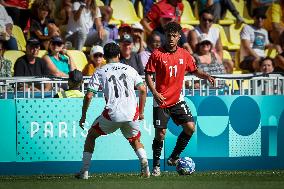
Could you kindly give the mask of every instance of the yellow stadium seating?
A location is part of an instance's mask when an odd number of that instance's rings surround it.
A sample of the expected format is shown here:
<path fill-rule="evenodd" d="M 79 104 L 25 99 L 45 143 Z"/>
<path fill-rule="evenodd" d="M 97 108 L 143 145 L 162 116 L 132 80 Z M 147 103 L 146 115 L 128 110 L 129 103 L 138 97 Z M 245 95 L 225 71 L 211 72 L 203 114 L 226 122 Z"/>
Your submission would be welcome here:
<path fill-rule="evenodd" d="M 143 16 L 144 9 L 141 1 L 138 1 L 138 9 L 137 16 L 142 19 L 144 15 Z"/>
<path fill-rule="evenodd" d="M 232 44 L 227 38 L 224 28 L 220 25 L 216 24 L 213 24 L 212 27 L 214 27 L 218 28 L 220 32 L 220 36 L 222 44 L 224 49 L 229 50 L 237 50 L 241 47 L 238 45 Z"/>
<path fill-rule="evenodd" d="M 242 29 L 245 25 L 246 24 L 240 24 L 242 25 L 236 24 L 231 24 L 229 27 L 229 41 L 234 44 L 237 45 L 239 45 L 240 47 L 241 42 L 240 38 L 240 34 Z"/>
<path fill-rule="evenodd" d="M 99 6 L 104 6 L 104 3 L 100 0 L 96 0 L 96 5 Z"/>
<path fill-rule="evenodd" d="M 112 0 L 110 6 L 112 7 L 113 11 L 113 16 L 112 16 L 115 20 L 119 20 L 123 22 L 123 23 L 132 24 L 137 23 L 135 22 L 140 22 L 140 20 L 136 14 L 133 4 L 128 0 Z"/>
<path fill-rule="evenodd" d="M 24 36 L 24 34 L 22 30 L 19 26 L 15 25 L 13 25 L 12 33 L 15 38 L 16 38 L 18 47 L 18 50 L 25 51 L 26 49 L 26 40 Z"/>
<path fill-rule="evenodd" d="M 181 24 L 199 25 L 197 24 L 199 24 L 199 20 L 194 16 L 192 9 L 188 1 L 184 0 L 182 2 L 184 6 L 183 12 L 181 16 Z"/>
<path fill-rule="evenodd" d="M 12 62 L 11 71 L 12 75 L 14 75 L 14 65 L 17 59 L 22 56 L 26 54 L 22 51 L 12 50 L 9 50 L 5 51 L 3 56 L 5 56 L 3 57 L 11 61 Z"/>
<path fill-rule="evenodd" d="M 266 49 L 265 52 L 266 56 L 267 56 L 271 58 L 275 58 L 277 55 L 277 50 L 273 48 L 274 49 Z"/>
<path fill-rule="evenodd" d="M 195 29 L 194 28 L 194 26 L 187 24 L 181 24 L 181 27 L 184 28 L 191 30 Z"/>
<path fill-rule="evenodd" d="M 254 22 L 253 19 L 251 19 L 248 13 L 247 6 L 246 8 L 245 1 L 243 0 L 232 0 L 233 3 L 238 11 L 240 15 L 240 16 L 244 18 L 245 23 L 250 24 L 252 24 Z M 224 25 L 229 25 L 235 23 L 236 19 L 231 13 L 229 10 L 227 10 L 225 15 L 224 19 L 220 20 L 219 23 L 219 24 Z"/>
<path fill-rule="evenodd" d="M 45 50 L 39 50 L 38 57 L 42 57 L 47 54 L 47 51 Z"/>
<path fill-rule="evenodd" d="M 70 52 L 71 56 L 73 59 L 75 63 L 78 70 L 82 71 L 83 69 L 87 64 L 88 63 L 87 59 L 85 55 L 82 51 L 74 50 L 67 50 Z"/>
<path fill-rule="evenodd" d="M 231 54 L 226 50 L 223 50 L 223 59 L 232 60 Z"/>

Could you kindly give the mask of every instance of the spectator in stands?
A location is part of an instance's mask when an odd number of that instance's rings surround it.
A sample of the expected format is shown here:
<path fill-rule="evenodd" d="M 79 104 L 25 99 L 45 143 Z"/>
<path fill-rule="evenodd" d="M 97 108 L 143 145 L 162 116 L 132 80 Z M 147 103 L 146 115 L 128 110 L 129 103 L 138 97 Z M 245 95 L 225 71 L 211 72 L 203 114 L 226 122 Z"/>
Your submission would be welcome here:
<path fill-rule="evenodd" d="M 192 55 L 195 59 L 196 63 L 196 65 L 200 71 L 201 70 L 206 73 L 211 75 L 224 74 L 225 74 L 225 70 L 222 60 L 218 54 L 212 50 L 213 48 L 213 42 L 212 42 L 210 37 L 206 34 L 203 34 L 199 36 L 198 41 L 199 41 L 196 48 L 196 53 Z M 199 88 L 199 83 L 196 83 L 194 87 Z"/>
<path fill-rule="evenodd" d="M 54 5 L 52 0 L 35 0 L 33 4 L 31 9 L 32 13 L 31 25 L 30 30 L 30 36 L 34 38 L 38 38 L 41 44 L 41 48 L 47 50 L 49 45 L 49 41 L 51 37 L 60 35 L 60 31 L 58 27 L 56 26 L 54 21 L 51 17 L 53 13 L 52 12 L 53 8 L 54 10 Z"/>
<path fill-rule="evenodd" d="M 14 66 L 14 76 L 39 76 L 41 77 L 49 75 L 46 63 L 41 58 L 37 57 L 40 49 L 40 43 L 38 39 L 34 38 L 30 38 L 27 42 L 26 49 L 26 54 L 23 56 L 17 59 Z M 35 84 L 35 89 L 41 89 L 41 85 L 39 84 Z M 45 86 L 45 90 L 49 90 L 51 86 L 51 85 L 46 84 Z M 26 83 L 26 88 L 31 88 L 31 85 L 27 84 Z M 21 89 L 24 87 L 20 85 L 19 84 L 19 88 Z"/>
<path fill-rule="evenodd" d="M 70 15 L 71 17 L 72 9 L 72 0 L 61 0 L 58 7 L 56 7 L 56 11 L 54 17 L 55 15 L 56 25 L 60 26 L 65 25 L 67 25 Z"/>
<path fill-rule="evenodd" d="M 104 28 L 101 19 L 101 13 L 99 7 L 96 6 L 96 0 L 81 0 L 73 3 L 72 10 L 72 14 L 68 22 L 67 27 L 67 31 L 66 40 L 72 42 L 73 47 L 78 50 L 82 50 L 83 46 L 87 46 L 90 47 L 94 45 L 104 45 L 108 40 L 109 34 Z"/>
<path fill-rule="evenodd" d="M 130 25 L 124 23 L 123 25 L 122 23 L 118 29 L 118 36 L 120 40 L 125 34 L 131 35 L 131 33 L 132 29 Z"/>
<path fill-rule="evenodd" d="M 156 27 L 161 26 L 160 20 L 161 14 L 166 11 L 166 12 L 170 12 L 173 16 L 174 14 L 175 19 L 179 24 L 180 22 L 180 21 L 184 6 L 183 5 L 181 1 L 182 0 L 162 0 L 158 2 L 154 4 L 153 4 L 149 11 L 144 17 L 141 21 L 141 23 L 144 28 L 147 35 L 151 34 L 151 33 Z"/>
<path fill-rule="evenodd" d="M 126 34 L 120 39 L 120 43 L 119 44 L 121 53 L 120 56 L 120 62 L 124 64 L 126 64 L 134 68 L 139 74 L 140 75 L 144 75 L 144 70 L 140 57 L 137 53 L 133 52 L 132 51 L 133 43 L 133 39 L 131 36 L 131 35 Z"/>
<path fill-rule="evenodd" d="M 4 42 L 5 49 L 10 50 L 18 50 L 17 42 L 15 38 L 12 35 L 13 22 L 12 18 L 8 15 L 4 7 L 0 3 L 0 40 L 3 40 Z"/>
<path fill-rule="evenodd" d="M 115 24 L 111 24 L 109 23 L 112 17 L 113 11 L 113 9 L 109 6 L 104 6 L 100 7 L 102 18 L 102 23 L 105 30 L 107 30 L 109 34 L 108 39 L 109 37 L 109 42 L 112 42 L 117 40 L 118 38 L 118 29 L 116 25 Z"/>
<path fill-rule="evenodd" d="M 159 48 L 161 45 L 161 39 L 159 35 L 155 32 L 152 32 L 150 36 L 147 39 L 147 48 L 143 51 L 139 53 L 139 55 L 141 59 L 144 69 L 146 65 L 148 61 L 148 60 L 154 49 Z"/>
<path fill-rule="evenodd" d="M 84 76 L 92 76 L 96 70 L 97 69 L 101 67 L 104 63 L 104 59 L 103 56 L 104 54 L 103 47 L 96 45 L 98 46 L 93 46 L 91 50 L 90 51 L 90 55 L 88 64 L 85 66 L 82 72 Z"/>
<path fill-rule="evenodd" d="M 162 11 L 160 17 L 160 23 L 161 25 L 157 27 L 153 30 L 155 32 L 160 36 L 161 40 L 161 46 L 164 46 L 166 42 L 166 38 L 164 29 L 165 25 L 166 25 L 171 22 L 175 21 L 176 19 L 175 15 L 168 11 Z M 187 50 L 192 53 L 191 47 L 190 46 L 186 39 L 186 38 L 183 32 L 181 30 L 180 34 L 181 36 L 178 42 L 178 46 L 181 47 L 185 48 Z"/>
<path fill-rule="evenodd" d="M 76 66 L 69 51 L 67 51 L 64 47 L 64 43 L 61 37 L 59 36 L 55 36 L 51 38 L 48 51 L 48 54 L 43 57 L 43 59 L 46 63 L 47 67 L 49 71 L 50 75 L 57 77 L 68 77 L 68 73 L 73 70 L 76 69 Z"/>
<path fill-rule="evenodd" d="M 284 31 L 283 31 L 280 36 L 279 39 L 279 44 L 277 49 L 278 53 L 278 54 L 275 58 L 275 71 L 278 72 L 283 72 L 284 74 Z"/>
<path fill-rule="evenodd" d="M 144 51 L 147 46 L 147 45 L 143 38 L 144 32 L 143 26 L 139 23 L 135 23 L 131 25 L 132 31 L 131 36 L 132 34 L 133 40 L 133 46 L 132 51 L 138 53 L 142 52 L 143 51 Z"/>
<path fill-rule="evenodd" d="M 196 61 L 196 64 L 199 69 L 206 73 L 211 74 L 209 75 L 216 74 L 224 74 L 225 72 L 224 65 L 222 64 L 222 60 L 218 54 L 212 50 L 213 48 L 213 43 L 208 35 L 204 34 L 203 34 L 199 36 L 199 41 L 196 48 L 196 53 L 194 54 L 193 55 Z"/>
<path fill-rule="evenodd" d="M 12 62 L 9 60 L 4 58 L 3 55 L 5 50 L 4 45 L 4 41 L 0 40 L 0 77 L 9 77 L 13 76 L 11 74 L 11 70 Z"/>
<path fill-rule="evenodd" d="M 0 0 L 0 2 L 5 8 L 8 13 L 12 18 L 13 21 L 15 25 L 19 26 L 22 30 L 23 31 L 25 31 L 25 29 L 27 26 L 28 20 L 30 19 L 30 15 L 29 4 L 30 0 Z"/>
<path fill-rule="evenodd" d="M 274 61 L 273 59 L 269 57 L 264 57 L 266 58 L 262 58 L 260 62 L 260 70 L 261 72 L 266 74 L 268 73 L 272 73 L 274 71 L 274 67 L 275 67 Z"/>
<path fill-rule="evenodd" d="M 284 0 L 280 0 L 278 1 L 274 1 L 270 6 L 266 12 L 267 19 L 264 22 L 264 28 L 268 30 L 273 43 L 278 43 L 280 34 L 284 31 Z"/>
<path fill-rule="evenodd" d="M 85 94 L 80 91 L 80 86 L 82 85 L 83 81 L 83 76 L 82 72 L 76 69 L 74 70 L 69 72 L 68 85 L 68 89 L 60 92 L 55 95 L 54 98 L 83 98 Z"/>
<path fill-rule="evenodd" d="M 266 56 L 264 50 L 271 47 L 270 43 L 269 45 L 268 32 L 263 27 L 264 20 L 266 17 L 265 12 L 261 9 L 255 9 L 253 12 L 254 24 L 252 25 L 245 25 L 242 30 L 240 35 L 241 39 L 240 56 L 240 68 L 245 70 L 249 70 L 251 72 L 255 72 L 259 71 L 260 66 L 259 65 L 260 59 Z"/>
<path fill-rule="evenodd" d="M 199 12 L 200 14 L 203 10 L 207 9 L 211 11 L 212 11 L 214 18 L 214 22 L 216 23 L 221 19 L 223 18 L 227 10 L 229 10 L 236 19 L 237 21 L 237 23 L 244 23 L 244 20 L 240 15 L 238 11 L 231 0 L 208 0 L 206 1 L 202 0 L 197 2 L 199 2 L 198 9 L 199 7 Z"/>
<path fill-rule="evenodd" d="M 223 47 L 220 36 L 220 32 L 218 28 L 212 26 L 212 25 L 214 21 L 214 17 L 211 11 L 210 11 L 206 9 L 200 13 L 199 18 L 200 22 L 199 26 L 195 27 L 195 29 L 190 31 L 188 36 L 188 40 L 193 51 L 194 52 L 196 52 L 196 47 L 198 43 L 198 37 L 202 34 L 207 34 L 211 41 L 213 45 L 213 51 L 217 51 L 216 52 L 222 60 L 223 58 Z"/>

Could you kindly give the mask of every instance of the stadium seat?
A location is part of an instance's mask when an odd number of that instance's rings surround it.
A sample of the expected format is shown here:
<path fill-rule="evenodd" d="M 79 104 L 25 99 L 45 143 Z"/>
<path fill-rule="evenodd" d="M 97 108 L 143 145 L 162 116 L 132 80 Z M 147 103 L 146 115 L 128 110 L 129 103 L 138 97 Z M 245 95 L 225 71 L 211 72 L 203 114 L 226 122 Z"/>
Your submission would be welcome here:
<path fill-rule="evenodd" d="M 265 52 L 266 56 L 270 57 L 271 58 L 275 58 L 277 55 L 277 50 L 274 48 L 270 49 L 266 49 Z"/>
<path fill-rule="evenodd" d="M 244 24 L 239 25 L 235 24 L 231 24 L 229 27 L 229 40 L 232 44 L 239 45 L 240 47 L 241 41 L 240 39 L 240 35 L 242 28 L 246 25 Z"/>
<path fill-rule="evenodd" d="M 231 54 L 226 50 L 223 50 L 223 59 L 230 60 L 232 60 Z"/>
<path fill-rule="evenodd" d="M 3 56 L 5 56 L 3 57 L 11 61 L 12 63 L 11 70 L 13 76 L 14 73 L 14 65 L 17 59 L 22 56 L 26 54 L 22 51 L 12 50 L 9 50 L 5 51 Z"/>
<path fill-rule="evenodd" d="M 231 44 L 233 43 L 229 42 L 224 29 L 221 25 L 215 24 L 213 24 L 213 27 L 215 27 L 219 29 L 220 33 L 221 41 L 224 48 L 224 49 L 232 51 L 231 50 L 232 50 L 235 51 L 233 50 L 237 50 L 241 47 L 239 45 Z"/>
<path fill-rule="evenodd" d="M 88 63 L 87 59 L 85 55 L 82 51 L 74 50 L 67 50 L 70 52 L 71 56 L 73 59 L 75 63 L 78 70 L 82 71 L 83 69 Z"/>
<path fill-rule="evenodd" d="M 38 57 L 42 57 L 47 54 L 47 51 L 45 50 L 39 50 Z"/>
<path fill-rule="evenodd" d="M 132 24 L 139 22 L 140 22 L 140 20 L 136 14 L 133 4 L 128 0 L 112 0 L 110 5 L 113 10 L 113 15 L 112 17 L 116 20 L 121 20 L 123 23 Z"/>
<path fill-rule="evenodd" d="M 26 40 L 24 36 L 24 34 L 22 30 L 19 26 L 15 25 L 13 25 L 12 33 L 15 38 L 16 38 L 18 47 L 18 50 L 25 51 L 26 49 Z"/>
<path fill-rule="evenodd" d="M 141 1 L 138 1 L 138 9 L 137 16 L 141 19 L 142 19 L 144 15 L 143 16 L 144 9 Z"/>
<path fill-rule="evenodd" d="M 244 18 L 245 23 L 249 24 L 253 24 L 254 23 L 253 19 L 251 19 L 248 13 L 247 6 L 246 8 L 245 1 L 243 0 L 232 0 L 232 1 L 236 8 L 239 12 L 240 16 Z M 227 10 L 225 15 L 224 18 L 225 19 L 219 20 L 219 24 L 224 25 L 229 25 L 235 23 L 236 19 L 231 13 L 229 10 Z"/>
<path fill-rule="evenodd" d="M 183 29 L 187 29 L 192 30 L 194 29 L 194 26 L 187 24 L 181 24 L 181 26 Z"/>
<path fill-rule="evenodd" d="M 183 12 L 181 16 L 181 24 L 199 25 L 197 24 L 199 24 L 199 20 L 194 16 L 192 9 L 188 1 L 184 0 L 182 2 L 184 6 Z"/>
<path fill-rule="evenodd" d="M 104 5 L 103 1 L 99 0 L 96 0 L 96 5 L 99 6 L 104 6 Z"/>

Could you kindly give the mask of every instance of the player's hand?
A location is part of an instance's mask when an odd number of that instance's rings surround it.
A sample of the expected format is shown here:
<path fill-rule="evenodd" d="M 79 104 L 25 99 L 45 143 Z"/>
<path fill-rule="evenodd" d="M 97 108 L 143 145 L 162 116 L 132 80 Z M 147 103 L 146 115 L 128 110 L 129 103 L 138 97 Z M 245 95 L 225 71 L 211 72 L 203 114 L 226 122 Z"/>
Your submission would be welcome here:
<path fill-rule="evenodd" d="M 83 114 L 80 120 L 79 125 L 84 131 L 84 125 L 86 117 L 87 116 L 83 116 Z"/>
<path fill-rule="evenodd" d="M 211 76 L 209 74 L 207 80 L 212 84 L 210 85 L 215 86 L 215 79 Z"/>
<path fill-rule="evenodd" d="M 155 99 L 158 104 L 158 105 L 162 105 L 165 104 L 165 99 L 167 98 L 163 97 L 160 93 L 157 93 L 153 94 L 153 95 Z"/>
<path fill-rule="evenodd" d="M 144 114 L 139 114 L 139 120 L 143 120 L 144 118 Z"/>

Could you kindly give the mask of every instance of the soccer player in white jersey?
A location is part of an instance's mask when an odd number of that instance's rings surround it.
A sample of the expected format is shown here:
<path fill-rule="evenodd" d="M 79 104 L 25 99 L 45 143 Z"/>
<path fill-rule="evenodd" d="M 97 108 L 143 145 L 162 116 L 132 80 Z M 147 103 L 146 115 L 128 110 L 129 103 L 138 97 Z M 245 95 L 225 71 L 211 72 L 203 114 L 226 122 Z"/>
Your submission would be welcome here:
<path fill-rule="evenodd" d="M 95 144 L 95 140 L 100 136 L 109 134 L 114 132 L 118 129 L 120 129 L 124 137 L 127 139 L 137 155 L 141 164 L 141 176 L 145 177 L 149 177 L 150 175 L 146 152 L 140 140 L 141 132 L 140 134 L 138 119 L 140 120 L 144 119 L 144 109 L 146 98 L 146 89 L 142 79 L 134 68 L 119 62 L 120 49 L 118 45 L 114 43 L 107 43 L 104 48 L 104 56 L 107 62 L 107 64 L 96 71 L 93 75 L 89 83 L 86 95 L 85 94 L 82 110 L 82 116 L 80 120 L 80 126 L 82 129 L 85 122 L 87 110 L 93 96 L 99 89 L 102 89 L 106 99 L 106 105 L 104 110 L 100 116 L 95 120 L 88 132 L 84 147 L 83 158 L 83 164 L 80 172 L 74 176 L 77 178 L 84 179 L 88 179 L 88 172 Z M 139 108 L 136 100 L 135 87 L 139 90 Z"/>

